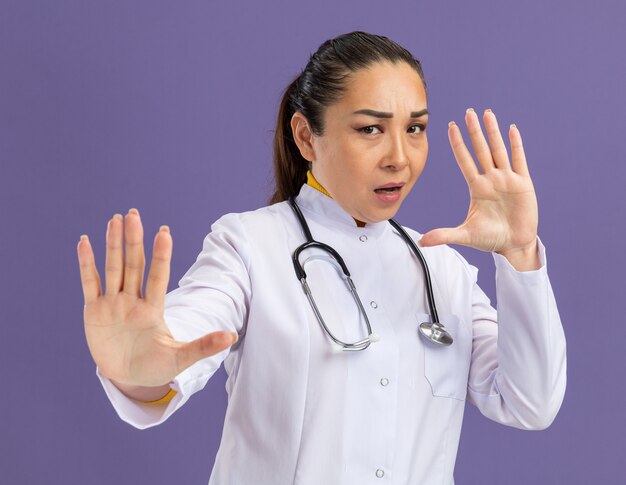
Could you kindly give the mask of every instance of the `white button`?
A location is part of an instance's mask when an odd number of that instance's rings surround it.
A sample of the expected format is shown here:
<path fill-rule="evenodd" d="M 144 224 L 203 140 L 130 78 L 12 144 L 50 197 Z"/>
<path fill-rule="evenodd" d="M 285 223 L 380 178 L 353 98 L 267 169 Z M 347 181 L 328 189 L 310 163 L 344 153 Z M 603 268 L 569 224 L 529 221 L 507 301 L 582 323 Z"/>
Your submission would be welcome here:
<path fill-rule="evenodd" d="M 368 238 L 367 237 L 366 235 L 361 235 L 359 238 L 360 241 L 362 242 L 366 242 Z"/>
<path fill-rule="evenodd" d="M 376 477 L 381 478 L 384 476 L 384 471 L 381 469 L 377 469 L 376 472 Z"/>
<path fill-rule="evenodd" d="M 375 301 L 371 301 L 370 304 L 371 307 L 375 309 L 379 307 L 378 306 L 376 302 Z"/>
<path fill-rule="evenodd" d="M 389 379 L 385 378 L 383 378 L 380 380 L 380 384 L 383 386 L 387 386 L 389 383 Z"/>

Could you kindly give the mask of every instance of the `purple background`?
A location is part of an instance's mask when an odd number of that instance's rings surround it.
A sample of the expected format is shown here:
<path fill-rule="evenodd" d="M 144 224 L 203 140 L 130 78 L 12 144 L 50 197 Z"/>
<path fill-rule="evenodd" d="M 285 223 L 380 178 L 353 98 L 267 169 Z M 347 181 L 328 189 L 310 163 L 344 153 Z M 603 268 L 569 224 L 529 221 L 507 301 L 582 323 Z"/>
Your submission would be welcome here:
<path fill-rule="evenodd" d="M 493 108 L 503 127 L 514 121 L 522 132 L 540 208 L 539 233 L 547 248 L 549 272 L 568 340 L 568 389 L 559 416 L 546 432 L 524 432 L 492 423 L 468 405 L 455 474 L 457 484 L 624 484 L 625 328 L 623 310 L 626 162 L 623 152 L 626 109 L 623 2 L 502 2 L 334 1 L 296 2 L 32 1 L 0 0 L 0 198 L 2 207 L 0 337 L 0 482 L 72 484 L 150 483 L 207 484 L 219 441 L 226 402 L 222 369 L 188 404 L 163 425 L 141 432 L 119 420 L 98 382 L 82 329 L 83 300 L 75 248 L 81 233 L 90 235 L 101 273 L 104 261 L 104 236 L 108 217 L 136 206 L 141 211 L 146 233 L 146 256 L 150 261 L 152 240 L 160 224 L 169 224 L 175 241 L 170 290 L 195 260 L 211 223 L 223 214 L 264 206 L 270 193 L 272 132 L 281 91 L 325 39 L 356 29 L 387 35 L 412 51 L 423 63 L 429 87 L 430 157 L 425 171 L 397 218 L 420 231 L 462 223 L 468 206 L 468 190 L 446 140 L 447 121 L 462 121 L 465 108 Z M 480 271 L 479 282 L 495 304 L 493 260 L 490 254 L 457 247 Z"/>

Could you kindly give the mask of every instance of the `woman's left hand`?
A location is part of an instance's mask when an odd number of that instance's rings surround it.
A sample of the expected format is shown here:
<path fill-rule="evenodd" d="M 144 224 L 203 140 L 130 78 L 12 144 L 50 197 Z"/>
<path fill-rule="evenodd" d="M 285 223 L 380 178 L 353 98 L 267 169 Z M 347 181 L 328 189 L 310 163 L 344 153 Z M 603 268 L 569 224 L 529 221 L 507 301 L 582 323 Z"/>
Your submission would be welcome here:
<path fill-rule="evenodd" d="M 510 164 L 507 151 L 498 126 L 495 114 L 490 110 L 486 110 L 483 117 L 489 142 L 485 139 L 476 113 L 470 108 L 466 114 L 465 119 L 473 148 L 484 173 L 480 173 L 476 164 L 464 142 L 459 128 L 453 121 L 449 125 L 448 135 L 453 152 L 470 190 L 470 207 L 465 221 L 455 228 L 441 228 L 432 230 L 423 235 L 420 241 L 420 246 L 433 246 L 441 244 L 460 244 L 484 251 L 497 252 L 511 259 L 514 255 L 529 254 L 534 255 L 537 242 L 538 212 L 536 196 L 525 158 L 521 136 L 515 125 L 511 125 L 509 132 L 512 159 Z"/>

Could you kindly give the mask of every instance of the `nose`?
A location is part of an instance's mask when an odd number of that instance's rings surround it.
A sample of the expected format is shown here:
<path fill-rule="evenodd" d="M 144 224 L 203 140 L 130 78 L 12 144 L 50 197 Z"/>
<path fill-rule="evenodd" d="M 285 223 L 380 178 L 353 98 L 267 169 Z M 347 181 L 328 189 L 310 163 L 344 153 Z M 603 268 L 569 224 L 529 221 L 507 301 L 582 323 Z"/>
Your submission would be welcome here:
<path fill-rule="evenodd" d="M 390 139 L 390 144 L 388 156 L 385 161 L 385 167 L 394 170 L 400 170 L 406 167 L 409 163 L 407 143 L 402 133 Z"/>

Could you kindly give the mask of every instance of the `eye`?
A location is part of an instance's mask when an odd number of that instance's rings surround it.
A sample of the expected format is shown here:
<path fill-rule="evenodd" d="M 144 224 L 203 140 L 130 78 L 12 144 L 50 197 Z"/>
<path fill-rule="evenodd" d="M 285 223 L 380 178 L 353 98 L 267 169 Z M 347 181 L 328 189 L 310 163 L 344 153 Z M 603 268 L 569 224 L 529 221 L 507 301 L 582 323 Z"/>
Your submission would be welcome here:
<path fill-rule="evenodd" d="M 361 128 L 357 129 L 357 131 L 367 134 L 377 134 L 377 132 L 373 130 L 378 130 L 379 133 L 381 131 L 379 127 L 375 125 L 371 125 Z"/>
<path fill-rule="evenodd" d="M 409 130 L 414 130 L 410 132 L 412 133 L 415 134 L 418 134 L 425 131 L 426 129 L 426 125 L 422 124 L 414 124 L 409 127 Z"/>

